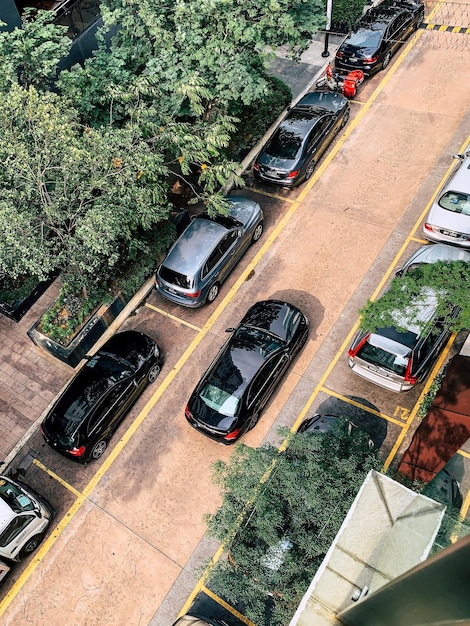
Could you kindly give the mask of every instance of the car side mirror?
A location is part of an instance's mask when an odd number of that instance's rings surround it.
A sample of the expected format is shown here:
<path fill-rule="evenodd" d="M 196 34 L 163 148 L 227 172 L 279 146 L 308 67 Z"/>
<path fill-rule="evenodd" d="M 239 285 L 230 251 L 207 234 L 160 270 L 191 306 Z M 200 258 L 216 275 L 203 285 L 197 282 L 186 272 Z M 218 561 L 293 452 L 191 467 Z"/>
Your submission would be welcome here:
<path fill-rule="evenodd" d="M 230 327 L 226 329 L 225 332 L 232 332 L 236 329 L 232 327 Z"/>
<path fill-rule="evenodd" d="M 457 154 L 453 155 L 454 160 L 455 159 L 458 159 L 463 161 L 465 158 L 465 154 Z"/>

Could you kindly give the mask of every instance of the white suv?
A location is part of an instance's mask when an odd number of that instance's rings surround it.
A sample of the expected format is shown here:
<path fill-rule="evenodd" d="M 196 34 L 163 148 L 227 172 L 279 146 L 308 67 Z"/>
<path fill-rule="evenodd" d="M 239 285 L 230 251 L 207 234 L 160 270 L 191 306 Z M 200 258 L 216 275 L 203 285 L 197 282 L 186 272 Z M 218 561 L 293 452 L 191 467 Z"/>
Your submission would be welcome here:
<path fill-rule="evenodd" d="M 14 561 L 18 561 L 24 558 L 34 551 L 40 544 L 47 528 L 55 515 L 55 511 L 48 501 L 46 500 L 30 487 L 16 482 L 4 476 L 0 476 L 0 558 Z"/>

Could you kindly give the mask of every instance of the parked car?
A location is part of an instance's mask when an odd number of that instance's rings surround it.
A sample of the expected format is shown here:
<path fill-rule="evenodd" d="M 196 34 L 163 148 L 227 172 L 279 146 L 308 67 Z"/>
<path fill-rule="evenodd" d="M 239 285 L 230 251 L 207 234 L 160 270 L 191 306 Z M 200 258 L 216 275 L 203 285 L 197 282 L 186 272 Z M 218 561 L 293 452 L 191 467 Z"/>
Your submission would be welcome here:
<path fill-rule="evenodd" d="M 206 214 L 195 217 L 174 244 L 158 269 L 156 275 L 156 289 L 162 296 L 171 301 L 184 306 L 193 308 L 215 301 L 222 284 L 251 243 L 258 241 L 263 231 L 263 213 L 259 204 L 245 197 L 229 196 L 229 214 L 212 217 Z"/>
<path fill-rule="evenodd" d="M 275 300 L 257 302 L 247 312 L 236 329 L 228 329 L 232 334 L 199 382 L 191 395 L 185 411 L 186 418 L 192 426 L 211 438 L 223 444 L 232 444 L 256 424 L 262 411 L 288 367 L 308 338 L 308 320 L 299 309 L 292 304 Z"/>
<path fill-rule="evenodd" d="M 210 617 L 195 615 L 186 614 L 178 619 L 172 626 L 228 626 L 226 622 Z"/>
<path fill-rule="evenodd" d="M 88 361 L 75 376 L 55 402 L 42 423 L 41 428 L 44 439 L 53 449 L 71 459 L 86 462 L 100 458 L 106 449 L 110 438 L 132 405 L 148 383 L 154 382 L 159 375 L 163 361 L 162 353 L 155 341 L 142 332 L 130 330 L 113 335 L 93 356 L 86 357 Z"/>
<path fill-rule="evenodd" d="M 406 262 L 401 267 L 396 270 L 395 276 L 402 276 L 424 264 L 434 263 L 438 261 L 444 261 L 448 262 L 457 261 L 462 261 L 470 263 L 470 252 L 464 249 L 441 243 L 422 246 L 408 258 Z"/>
<path fill-rule="evenodd" d="M 326 91 L 315 91 L 305 95 L 290 111 L 261 151 L 254 163 L 254 177 L 259 180 L 287 187 L 293 187 L 310 178 L 319 160 L 337 133 L 348 121 L 350 112 L 348 100 L 340 94 Z"/>
<path fill-rule="evenodd" d="M 443 185 L 436 199 L 433 203 L 423 226 L 423 234 L 427 240 L 448 243 L 454 245 L 470 248 L 470 150 L 463 154 L 455 155 L 456 163 Z"/>
<path fill-rule="evenodd" d="M 379 328 L 373 333 L 360 331 L 356 334 L 348 353 L 349 365 L 354 373 L 390 391 L 399 392 L 410 390 L 428 374 L 434 361 L 441 351 L 450 334 L 451 320 L 459 314 L 459 308 L 450 306 L 446 317 L 437 316 L 437 296 L 430 288 L 423 288 L 421 295 L 409 310 L 395 311 L 396 327 Z M 422 330 L 421 323 L 425 323 L 426 330 Z M 405 332 L 397 329 L 404 327 Z"/>
<path fill-rule="evenodd" d="M 366 75 L 371 75 L 378 71 L 387 67 L 393 55 L 404 41 L 418 28 L 424 17 L 424 4 L 419 0 L 384 0 L 373 7 L 360 19 L 341 45 L 336 53 L 335 62 L 336 69 L 341 72 L 348 72 L 355 69 L 361 69 Z"/>
<path fill-rule="evenodd" d="M 31 487 L 15 481 L 8 477 L 0 476 L 0 558 L 14 561 L 18 561 L 28 556 L 39 546 L 43 539 L 46 531 L 56 513 L 51 504 Z"/>

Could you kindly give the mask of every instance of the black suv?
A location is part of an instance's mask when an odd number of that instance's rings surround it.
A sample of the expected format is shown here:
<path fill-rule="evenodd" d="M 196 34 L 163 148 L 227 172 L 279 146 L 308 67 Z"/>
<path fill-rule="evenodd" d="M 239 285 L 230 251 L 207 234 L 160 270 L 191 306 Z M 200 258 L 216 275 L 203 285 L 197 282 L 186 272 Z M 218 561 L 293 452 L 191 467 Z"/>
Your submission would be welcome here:
<path fill-rule="evenodd" d="M 85 357 L 89 360 L 76 375 L 58 398 L 42 423 L 41 430 L 45 440 L 54 449 L 64 455 L 78 461 L 85 462 L 100 458 L 106 449 L 108 441 L 131 406 L 143 390 L 146 384 L 155 381 L 160 372 L 163 360 L 161 351 L 155 341 L 143 333 L 135 331 L 126 331 L 115 335 L 110 339 L 91 357 Z"/>
<path fill-rule="evenodd" d="M 335 68 L 341 73 L 356 69 L 362 70 L 365 74 L 370 75 L 388 66 L 392 56 L 403 42 L 418 28 L 424 17 L 424 5 L 421 1 L 405 0 L 382 0 L 384 1 L 369 10 L 358 22 L 337 51 L 335 61 Z"/>

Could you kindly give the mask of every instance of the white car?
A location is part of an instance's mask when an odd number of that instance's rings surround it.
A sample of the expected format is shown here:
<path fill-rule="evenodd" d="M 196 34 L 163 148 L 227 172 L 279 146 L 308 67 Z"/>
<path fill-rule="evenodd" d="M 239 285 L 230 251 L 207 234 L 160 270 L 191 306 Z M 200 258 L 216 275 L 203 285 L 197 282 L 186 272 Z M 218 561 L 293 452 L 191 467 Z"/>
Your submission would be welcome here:
<path fill-rule="evenodd" d="M 0 559 L 5 559 L 13 561 L 18 561 L 29 555 L 39 546 L 50 523 L 55 515 L 55 511 L 48 501 L 31 488 L 4 476 L 0 476 Z"/>
<path fill-rule="evenodd" d="M 457 162 L 439 193 L 430 210 L 423 227 L 423 234 L 425 238 L 431 241 L 448 243 L 454 245 L 470 248 L 470 150 L 463 154 L 455 155 Z"/>

